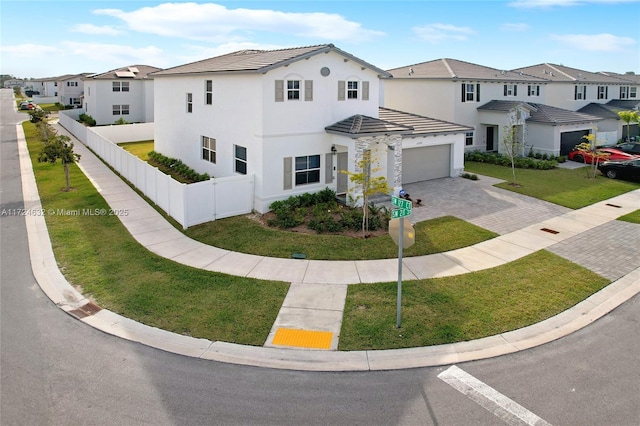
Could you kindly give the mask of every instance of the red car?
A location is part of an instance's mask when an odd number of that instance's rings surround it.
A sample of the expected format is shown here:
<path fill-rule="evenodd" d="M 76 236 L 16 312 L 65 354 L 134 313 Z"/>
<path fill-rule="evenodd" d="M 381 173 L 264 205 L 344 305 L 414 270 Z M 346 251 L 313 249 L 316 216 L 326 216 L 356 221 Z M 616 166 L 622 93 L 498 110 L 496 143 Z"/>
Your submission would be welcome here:
<path fill-rule="evenodd" d="M 575 150 L 570 152 L 568 155 L 568 159 L 576 162 L 593 164 L 599 155 L 601 157 L 596 161 L 599 163 L 606 161 L 623 161 L 637 159 L 639 156 L 626 153 L 620 150 L 612 148 L 596 148 L 597 157 L 593 152 Z"/>

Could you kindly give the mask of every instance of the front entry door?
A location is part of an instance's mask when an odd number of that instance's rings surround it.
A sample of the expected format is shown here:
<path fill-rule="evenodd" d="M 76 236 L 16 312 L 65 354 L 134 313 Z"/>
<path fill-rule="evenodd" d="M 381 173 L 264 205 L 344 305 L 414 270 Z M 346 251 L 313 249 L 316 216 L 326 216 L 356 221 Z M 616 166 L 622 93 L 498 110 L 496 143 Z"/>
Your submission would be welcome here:
<path fill-rule="evenodd" d="M 486 129 L 486 151 L 494 151 L 494 140 L 495 136 L 494 127 L 489 125 Z"/>
<path fill-rule="evenodd" d="M 336 194 L 345 194 L 348 189 L 348 175 L 341 172 L 341 170 L 348 171 L 348 152 L 342 152 L 337 154 L 337 179 Z"/>

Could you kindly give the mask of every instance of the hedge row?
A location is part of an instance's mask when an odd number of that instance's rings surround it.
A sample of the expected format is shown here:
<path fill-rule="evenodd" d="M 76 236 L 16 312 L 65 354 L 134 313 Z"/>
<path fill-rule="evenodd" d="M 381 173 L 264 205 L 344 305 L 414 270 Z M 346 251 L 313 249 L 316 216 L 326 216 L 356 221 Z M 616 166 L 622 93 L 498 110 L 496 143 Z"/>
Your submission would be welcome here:
<path fill-rule="evenodd" d="M 155 151 L 151 151 L 148 155 L 150 160 L 155 163 L 163 166 L 187 180 L 191 182 L 197 182 L 209 180 L 211 178 L 209 174 L 205 173 L 201 174 L 192 169 L 178 159 L 168 157 Z"/>
<path fill-rule="evenodd" d="M 515 158 L 514 164 L 516 168 L 530 169 L 547 170 L 555 168 L 559 162 L 563 162 L 566 161 L 564 157 L 557 157 L 551 156 L 551 158 L 547 157 L 549 159 L 538 159 L 531 157 L 519 157 Z M 511 167 L 511 160 L 508 156 L 501 154 L 488 152 L 474 151 L 472 152 L 465 153 L 465 161 L 469 161 L 493 164 L 502 166 Z"/>

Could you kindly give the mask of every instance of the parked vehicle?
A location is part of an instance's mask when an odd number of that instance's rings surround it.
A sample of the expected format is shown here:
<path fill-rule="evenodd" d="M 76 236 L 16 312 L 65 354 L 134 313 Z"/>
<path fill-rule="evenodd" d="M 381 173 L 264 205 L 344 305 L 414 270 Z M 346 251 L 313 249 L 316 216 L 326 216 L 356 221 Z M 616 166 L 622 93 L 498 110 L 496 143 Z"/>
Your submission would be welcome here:
<path fill-rule="evenodd" d="M 615 148 L 627 153 L 632 154 L 640 155 L 640 142 L 628 142 L 620 144 L 619 144 L 614 147 Z"/>
<path fill-rule="evenodd" d="M 616 148 L 598 148 L 596 151 L 597 155 L 590 151 L 583 151 L 577 150 L 571 151 L 568 155 L 568 159 L 572 161 L 591 164 L 595 162 L 599 155 L 601 157 L 599 162 L 608 161 L 622 161 L 631 160 L 638 157 L 638 156 L 626 153 Z"/>
<path fill-rule="evenodd" d="M 613 179 L 619 178 L 626 179 L 640 179 L 640 157 L 635 159 L 627 161 L 606 161 L 600 164 L 598 168 L 603 175 Z"/>

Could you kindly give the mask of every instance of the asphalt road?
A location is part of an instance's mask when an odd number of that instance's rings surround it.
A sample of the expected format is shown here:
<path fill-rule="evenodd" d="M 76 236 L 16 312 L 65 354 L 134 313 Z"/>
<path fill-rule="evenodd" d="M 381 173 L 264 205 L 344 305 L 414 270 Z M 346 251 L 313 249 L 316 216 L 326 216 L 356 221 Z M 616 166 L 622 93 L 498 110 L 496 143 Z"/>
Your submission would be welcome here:
<path fill-rule="evenodd" d="M 40 290 L 31 273 L 24 218 L 18 215 L 2 215 L 0 221 L 0 425 L 234 425 L 238 424 L 299 425 L 324 424 L 347 425 L 503 425 L 503 420 L 437 377 L 448 367 L 383 372 L 323 373 L 272 370 L 213 362 L 179 356 L 106 335 L 74 319 L 57 308 Z M 497 358 L 457 365 L 462 369 L 553 425 L 640 425 L 640 297 L 636 296 L 607 316 L 575 334 L 535 349 Z M 16 143 L 15 124 L 22 115 L 13 112 L 10 105 L 11 90 L 1 90 L 0 210 L 21 208 L 21 186 Z"/>

